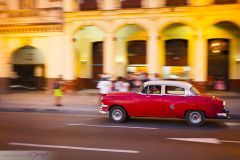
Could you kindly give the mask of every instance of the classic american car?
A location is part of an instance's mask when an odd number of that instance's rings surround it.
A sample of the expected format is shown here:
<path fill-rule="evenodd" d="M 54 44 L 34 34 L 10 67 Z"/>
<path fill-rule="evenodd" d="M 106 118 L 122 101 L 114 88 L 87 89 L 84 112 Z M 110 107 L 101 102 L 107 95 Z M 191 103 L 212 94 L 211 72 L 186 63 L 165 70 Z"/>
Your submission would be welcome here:
<path fill-rule="evenodd" d="M 225 111 L 225 101 L 213 96 L 204 95 L 199 92 L 192 84 L 186 82 L 178 81 L 152 81 L 146 82 L 135 92 L 126 92 L 110 93 L 102 96 L 101 99 L 102 103 L 100 107 L 100 113 L 105 114 L 109 114 L 109 117 L 112 121 L 120 123 L 125 121 L 128 117 L 152 117 L 175 118 L 181 118 L 185 119 L 188 124 L 192 126 L 201 126 L 205 121 L 205 119 L 230 118 L 229 111 Z"/>

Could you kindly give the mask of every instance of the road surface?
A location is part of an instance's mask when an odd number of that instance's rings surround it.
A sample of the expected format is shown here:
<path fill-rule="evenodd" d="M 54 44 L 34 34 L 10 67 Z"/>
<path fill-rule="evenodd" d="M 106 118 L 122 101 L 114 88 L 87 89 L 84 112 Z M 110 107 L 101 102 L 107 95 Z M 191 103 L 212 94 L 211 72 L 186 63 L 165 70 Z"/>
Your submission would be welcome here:
<path fill-rule="evenodd" d="M 42 113 L 25 113 L 3 112 L 0 115 L 0 159 L 4 160 L 12 155 L 11 160 L 13 159 L 14 153 L 24 154 L 24 151 L 31 151 L 29 152 L 41 151 L 49 154 L 41 157 L 36 155 L 31 158 L 35 160 L 50 159 L 50 154 L 54 160 L 169 160 L 181 159 L 208 160 L 240 160 L 240 123 L 239 119 L 221 120 L 208 120 L 204 126 L 195 128 L 187 125 L 184 120 L 172 119 L 135 118 L 125 123 L 117 124 L 109 121 L 107 117 L 102 115 L 64 114 Z"/>

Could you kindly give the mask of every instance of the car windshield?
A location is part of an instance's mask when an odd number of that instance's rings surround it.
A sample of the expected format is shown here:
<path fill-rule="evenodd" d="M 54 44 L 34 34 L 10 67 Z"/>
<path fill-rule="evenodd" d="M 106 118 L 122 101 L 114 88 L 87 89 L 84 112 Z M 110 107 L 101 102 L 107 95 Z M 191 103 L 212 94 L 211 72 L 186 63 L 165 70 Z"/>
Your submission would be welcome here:
<path fill-rule="evenodd" d="M 198 91 L 195 87 L 191 87 L 191 89 L 190 90 L 192 95 L 200 95 L 201 94 L 200 91 Z"/>
<path fill-rule="evenodd" d="M 144 85 L 142 85 L 137 89 L 136 93 L 142 93 L 140 92 L 144 89 Z"/>

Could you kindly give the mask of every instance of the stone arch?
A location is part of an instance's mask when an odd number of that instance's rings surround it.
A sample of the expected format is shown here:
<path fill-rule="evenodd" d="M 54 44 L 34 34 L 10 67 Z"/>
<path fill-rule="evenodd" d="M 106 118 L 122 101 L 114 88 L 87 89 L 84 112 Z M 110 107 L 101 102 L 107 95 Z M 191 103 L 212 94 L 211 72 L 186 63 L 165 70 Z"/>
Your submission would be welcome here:
<path fill-rule="evenodd" d="M 13 51 L 11 55 L 11 63 L 14 64 L 44 64 L 45 62 L 45 58 L 43 52 L 42 54 L 42 50 L 37 47 L 30 45 L 25 45 L 23 46 L 18 48 Z M 30 55 L 34 58 L 35 56 L 35 59 L 33 59 L 30 61 L 29 57 L 24 57 L 27 59 L 23 59 L 25 53 L 24 53 L 20 51 L 24 49 L 32 50 L 36 50 L 36 52 L 32 52 L 33 55 Z"/>
<path fill-rule="evenodd" d="M 237 87 L 235 87 L 234 84 L 235 83 L 233 79 L 237 79 L 235 78 L 239 76 L 238 75 L 237 73 L 238 67 L 235 61 L 235 60 L 238 54 L 239 48 L 240 27 L 239 25 L 240 23 L 236 20 L 229 19 L 223 18 L 219 18 L 221 19 L 216 19 L 206 25 L 204 31 L 208 41 L 208 80 L 211 81 L 218 82 L 222 82 L 223 86 L 226 86 L 221 89 L 228 89 L 233 90 Z M 215 87 L 211 87 L 211 89 L 220 89 L 219 87 L 213 86 Z"/>
<path fill-rule="evenodd" d="M 88 23 L 78 24 L 75 26 L 74 27 L 72 30 L 72 35 L 74 35 L 81 29 L 85 27 L 92 26 L 94 26 L 101 30 L 103 33 L 106 33 L 106 31 L 105 27 L 102 26 L 94 22 L 95 23 Z"/>
<path fill-rule="evenodd" d="M 138 23 L 122 23 L 115 28 L 114 34 L 115 38 L 114 45 L 116 49 L 115 58 L 115 64 L 116 68 L 120 68 L 117 76 L 125 76 L 127 71 L 139 72 L 142 71 L 147 72 L 147 49 L 148 31 L 145 26 L 142 25 Z"/>
<path fill-rule="evenodd" d="M 210 27 L 222 22 L 226 22 L 231 23 L 239 27 L 240 29 L 240 21 L 235 19 L 220 18 L 218 19 L 213 19 L 209 20 L 209 22 L 204 23 L 207 24 L 203 26 L 204 30 L 209 29 L 207 28 L 211 28 Z"/>
<path fill-rule="evenodd" d="M 173 20 L 175 21 L 170 21 L 166 23 L 159 28 L 159 33 L 161 33 L 170 26 L 176 24 L 181 24 L 189 27 L 193 30 L 191 31 L 196 31 L 197 29 L 198 28 L 194 25 L 193 24 L 193 23 L 185 21 L 179 21 Z"/>
<path fill-rule="evenodd" d="M 83 25 L 78 27 L 73 36 L 74 38 L 74 45 L 76 57 L 76 74 L 79 83 L 77 85 L 79 89 L 82 88 L 94 88 L 96 87 L 96 83 L 98 79 L 98 75 L 103 73 L 103 46 L 105 38 L 105 33 L 102 29 L 95 25 Z"/>
<path fill-rule="evenodd" d="M 115 33 L 122 28 L 123 28 L 129 25 L 134 25 L 138 26 L 143 29 L 143 30 L 148 31 L 148 27 L 143 24 L 139 22 L 135 22 L 131 23 L 127 22 L 124 22 L 116 26 L 113 30 L 114 32 L 112 33 Z"/>
<path fill-rule="evenodd" d="M 11 55 L 12 72 L 11 79 L 11 87 L 14 88 L 29 89 L 33 89 L 42 90 L 44 87 L 44 76 L 45 62 L 46 60 L 44 55 L 40 49 L 36 47 L 29 45 L 25 45 L 23 46 L 18 48 L 13 51 Z"/>
<path fill-rule="evenodd" d="M 169 22 L 162 26 L 159 30 L 161 36 L 163 41 L 162 43 L 164 52 L 164 56 L 162 58 L 164 61 L 165 67 L 164 65 L 163 72 L 165 78 L 181 78 L 190 79 L 191 77 L 193 65 L 192 60 L 193 62 L 193 46 L 194 48 L 193 41 L 193 36 L 195 32 L 196 28 L 195 26 L 191 25 L 186 22 L 178 21 L 172 21 L 174 22 Z"/>

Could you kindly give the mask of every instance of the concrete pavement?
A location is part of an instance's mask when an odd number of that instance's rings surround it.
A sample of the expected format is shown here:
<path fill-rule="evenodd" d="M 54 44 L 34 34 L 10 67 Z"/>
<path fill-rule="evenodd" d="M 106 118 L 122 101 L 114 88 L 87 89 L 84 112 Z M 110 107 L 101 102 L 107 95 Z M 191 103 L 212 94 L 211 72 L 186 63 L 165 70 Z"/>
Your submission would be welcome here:
<path fill-rule="evenodd" d="M 98 114 L 98 90 L 94 89 L 90 89 L 88 90 L 84 90 L 65 94 L 63 98 L 63 106 L 59 107 L 54 105 L 54 97 L 52 93 L 41 91 L 16 91 L 10 94 L 0 95 L 0 111 L 26 112 L 44 112 L 67 113 L 71 113 Z M 206 94 L 217 96 L 227 100 L 231 99 L 235 99 L 235 101 L 240 100 L 240 93 L 230 92 L 209 92 Z M 239 111 L 240 116 L 240 106 L 238 110 L 238 108 L 234 101 L 234 105 L 236 111 Z"/>
<path fill-rule="evenodd" d="M 48 112 L 69 113 L 77 113 L 84 112 L 88 113 L 95 114 L 98 112 L 98 105 L 97 107 L 98 98 L 97 93 L 84 92 L 80 92 L 68 93 L 63 96 L 62 103 L 64 105 L 59 107 L 54 105 L 54 97 L 51 93 L 47 93 L 43 91 L 27 91 L 23 92 L 18 92 L 2 95 L 0 97 L 0 111 L 4 111 L 31 112 Z"/>

